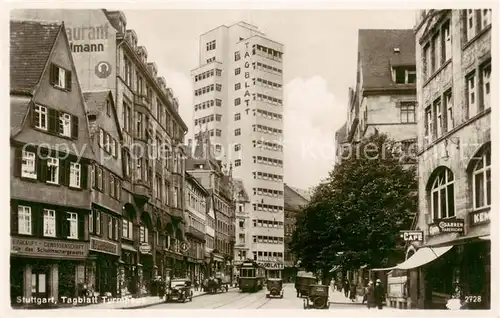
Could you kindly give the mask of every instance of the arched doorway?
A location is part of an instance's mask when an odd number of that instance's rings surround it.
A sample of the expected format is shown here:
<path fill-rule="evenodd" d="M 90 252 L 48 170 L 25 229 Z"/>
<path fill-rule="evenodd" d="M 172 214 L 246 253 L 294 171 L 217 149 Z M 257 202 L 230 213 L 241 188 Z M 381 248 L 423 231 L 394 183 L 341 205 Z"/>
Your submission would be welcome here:
<path fill-rule="evenodd" d="M 165 226 L 165 249 L 166 247 L 167 251 L 165 254 L 165 275 L 167 278 L 171 278 L 173 276 L 174 272 L 174 248 L 175 234 L 174 236 L 175 231 L 172 223 L 168 222 Z"/>

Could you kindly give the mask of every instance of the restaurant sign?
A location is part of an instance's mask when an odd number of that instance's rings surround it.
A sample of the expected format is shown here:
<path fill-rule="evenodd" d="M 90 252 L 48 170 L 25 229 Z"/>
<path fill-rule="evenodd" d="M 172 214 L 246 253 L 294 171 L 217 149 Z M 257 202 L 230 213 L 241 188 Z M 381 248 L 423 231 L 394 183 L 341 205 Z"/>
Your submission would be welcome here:
<path fill-rule="evenodd" d="M 118 255 L 118 245 L 115 243 L 105 240 L 99 239 L 92 237 L 90 239 L 90 250 L 105 253 L 114 255 Z"/>
<path fill-rule="evenodd" d="M 80 242 L 76 241 L 74 242 L 58 240 L 53 240 L 34 238 L 21 238 L 11 237 L 11 253 L 16 255 L 23 256 L 40 258 L 71 259 L 85 259 L 88 255 L 89 246 L 87 242 Z"/>
<path fill-rule="evenodd" d="M 490 210 L 485 210 L 481 211 L 472 212 L 468 215 L 470 215 L 470 223 L 472 226 L 479 225 L 484 223 L 488 223 L 490 220 Z"/>
<path fill-rule="evenodd" d="M 265 262 L 260 262 L 258 263 L 261 267 L 262 266 L 267 269 L 283 269 L 284 267 L 285 266 L 281 263 Z"/>
<path fill-rule="evenodd" d="M 439 219 L 435 221 L 435 223 L 429 226 L 429 235 L 435 235 L 443 233 L 463 233 L 464 231 L 464 219 Z"/>
<path fill-rule="evenodd" d="M 404 230 L 399 232 L 401 232 L 401 239 L 402 237 L 404 241 L 418 241 L 422 242 L 423 240 L 423 231 L 413 230 Z"/>

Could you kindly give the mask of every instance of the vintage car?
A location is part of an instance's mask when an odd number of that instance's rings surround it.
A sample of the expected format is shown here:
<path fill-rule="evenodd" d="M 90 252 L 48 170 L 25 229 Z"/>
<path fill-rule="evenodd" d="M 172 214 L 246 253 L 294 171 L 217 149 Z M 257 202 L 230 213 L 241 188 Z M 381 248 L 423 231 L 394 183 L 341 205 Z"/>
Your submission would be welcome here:
<path fill-rule="evenodd" d="M 191 280 L 187 278 L 181 279 L 172 279 L 169 284 L 166 290 L 166 302 L 174 300 L 181 302 L 186 302 L 187 300 L 192 301 L 193 296 L 192 285 Z"/>
<path fill-rule="evenodd" d="M 309 286 L 317 283 L 317 279 L 312 272 L 299 271 L 296 276 L 295 281 L 295 288 L 297 293 L 297 297 L 300 297 L 307 296 L 309 291 Z"/>
<path fill-rule="evenodd" d="M 329 309 L 329 285 L 310 285 L 309 287 L 308 296 L 304 300 L 304 309 L 314 308 L 317 309 Z"/>
<path fill-rule="evenodd" d="M 274 278 L 269 278 L 267 281 L 267 289 L 266 298 L 275 297 L 283 298 L 283 292 L 284 292 L 282 279 Z"/>

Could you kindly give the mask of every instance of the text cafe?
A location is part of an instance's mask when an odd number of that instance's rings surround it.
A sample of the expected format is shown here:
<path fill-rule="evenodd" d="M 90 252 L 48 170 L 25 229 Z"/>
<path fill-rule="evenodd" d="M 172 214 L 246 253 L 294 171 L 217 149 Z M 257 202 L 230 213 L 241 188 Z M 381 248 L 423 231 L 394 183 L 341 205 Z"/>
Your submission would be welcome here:
<path fill-rule="evenodd" d="M 79 282 L 84 280 L 84 264 L 85 260 L 88 256 L 89 243 L 77 241 L 72 242 L 54 239 L 45 239 L 29 237 L 11 236 L 11 268 L 10 272 L 11 292 L 11 300 L 15 300 L 19 297 L 23 299 L 34 297 L 37 299 L 45 299 L 53 297 L 56 300 L 63 296 L 74 297 Z M 25 302 L 13 302 L 12 306 L 30 306 Z"/>
<path fill-rule="evenodd" d="M 119 297 L 119 286 L 121 282 L 117 281 L 117 277 L 120 277 L 119 272 L 119 264 L 120 248 L 117 242 L 115 242 L 99 237 L 90 237 L 89 255 L 86 268 L 86 281 L 89 291 L 96 292 L 102 295 L 109 293 L 114 297 Z"/>

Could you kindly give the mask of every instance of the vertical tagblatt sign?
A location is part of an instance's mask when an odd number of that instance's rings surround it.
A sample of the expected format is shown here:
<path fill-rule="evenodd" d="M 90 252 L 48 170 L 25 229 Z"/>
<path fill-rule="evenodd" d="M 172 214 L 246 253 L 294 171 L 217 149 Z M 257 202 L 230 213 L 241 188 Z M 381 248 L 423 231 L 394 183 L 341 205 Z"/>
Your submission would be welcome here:
<path fill-rule="evenodd" d="M 245 91 L 243 99 L 245 103 L 246 109 L 245 109 L 247 116 L 249 112 L 249 107 L 250 99 L 251 95 L 249 91 L 250 85 L 248 81 L 250 78 L 250 55 L 248 51 L 249 42 L 245 43 L 246 52 L 245 50 L 244 61 L 244 69 L 245 87 Z"/>

